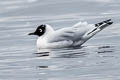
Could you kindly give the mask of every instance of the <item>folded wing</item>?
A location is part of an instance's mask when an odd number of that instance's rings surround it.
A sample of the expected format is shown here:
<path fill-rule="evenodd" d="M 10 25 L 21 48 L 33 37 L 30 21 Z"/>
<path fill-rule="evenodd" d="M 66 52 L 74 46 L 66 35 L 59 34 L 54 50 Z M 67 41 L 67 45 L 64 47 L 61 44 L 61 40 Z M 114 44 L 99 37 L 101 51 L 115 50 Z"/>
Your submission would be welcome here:
<path fill-rule="evenodd" d="M 50 39 L 47 41 L 52 42 L 66 41 L 73 41 L 73 42 L 81 40 L 81 39 L 86 32 L 87 32 L 94 27 L 96 27 L 92 24 L 88 24 L 87 22 L 80 22 L 71 27 L 64 28 L 57 30 L 52 34 L 50 35 L 48 39 Z"/>

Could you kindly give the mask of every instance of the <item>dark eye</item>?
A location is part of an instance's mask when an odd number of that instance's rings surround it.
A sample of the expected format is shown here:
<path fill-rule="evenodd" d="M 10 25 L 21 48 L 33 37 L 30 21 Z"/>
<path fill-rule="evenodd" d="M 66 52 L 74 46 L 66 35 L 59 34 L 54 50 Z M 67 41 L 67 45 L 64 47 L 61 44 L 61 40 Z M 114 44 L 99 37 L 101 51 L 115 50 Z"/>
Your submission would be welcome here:
<path fill-rule="evenodd" d="M 39 32 L 42 32 L 42 29 L 39 29 Z"/>

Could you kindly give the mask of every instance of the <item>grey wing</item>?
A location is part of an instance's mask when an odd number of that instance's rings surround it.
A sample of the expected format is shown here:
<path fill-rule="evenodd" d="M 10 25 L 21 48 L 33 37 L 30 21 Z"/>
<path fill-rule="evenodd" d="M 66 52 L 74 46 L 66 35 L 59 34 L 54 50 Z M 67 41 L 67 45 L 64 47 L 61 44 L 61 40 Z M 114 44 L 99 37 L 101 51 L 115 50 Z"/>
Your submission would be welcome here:
<path fill-rule="evenodd" d="M 90 28 L 90 26 L 89 28 L 87 23 L 78 23 L 72 27 L 64 28 L 57 30 L 51 35 L 48 41 L 51 42 L 55 42 L 68 40 L 69 41 L 70 40 L 74 42 L 75 41 L 79 41 L 82 37 Z"/>
<path fill-rule="evenodd" d="M 57 42 L 67 40 L 72 40 L 73 37 L 75 33 L 75 31 L 70 28 L 64 28 L 62 29 L 57 30 L 52 34 L 51 34 L 48 41 L 51 42 Z"/>

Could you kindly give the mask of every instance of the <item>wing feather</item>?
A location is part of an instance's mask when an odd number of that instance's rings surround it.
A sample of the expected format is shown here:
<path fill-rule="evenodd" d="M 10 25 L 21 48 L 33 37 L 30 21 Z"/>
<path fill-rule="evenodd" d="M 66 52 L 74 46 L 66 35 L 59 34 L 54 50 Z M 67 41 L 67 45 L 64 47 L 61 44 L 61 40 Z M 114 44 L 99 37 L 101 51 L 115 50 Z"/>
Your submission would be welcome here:
<path fill-rule="evenodd" d="M 50 42 L 54 42 L 63 41 L 70 40 L 74 42 L 75 41 L 79 41 L 82 37 L 82 36 L 91 28 L 87 26 L 90 26 L 86 23 L 88 22 L 82 22 L 84 23 L 80 22 L 71 27 L 64 28 L 57 30 L 52 34 L 50 35 L 52 36 L 50 36 L 48 41 Z M 92 25 L 92 27 L 93 27 L 93 26 Z"/>

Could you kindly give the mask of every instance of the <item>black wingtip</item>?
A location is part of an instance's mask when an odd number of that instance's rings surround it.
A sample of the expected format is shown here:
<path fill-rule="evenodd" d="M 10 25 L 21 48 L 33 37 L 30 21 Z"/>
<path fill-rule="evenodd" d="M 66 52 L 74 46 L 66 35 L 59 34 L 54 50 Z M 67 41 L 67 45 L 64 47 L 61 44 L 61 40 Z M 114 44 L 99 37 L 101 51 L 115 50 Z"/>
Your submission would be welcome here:
<path fill-rule="evenodd" d="M 111 22 L 112 19 L 107 19 L 109 20 L 103 21 L 109 25 L 113 24 L 112 20 Z"/>
<path fill-rule="evenodd" d="M 111 21 L 113 19 L 109 19 L 102 22 L 107 23 Z"/>
<path fill-rule="evenodd" d="M 114 23 L 112 22 L 108 22 L 109 23 L 106 23 L 110 25 Z"/>
<path fill-rule="evenodd" d="M 104 24 L 105 23 L 109 25 L 110 25 L 114 22 L 110 21 L 113 19 L 110 19 L 106 20 L 96 24 L 94 25 L 97 27 Z"/>
<path fill-rule="evenodd" d="M 110 19 L 106 20 L 106 22 L 108 22 L 112 20 L 113 19 Z"/>

